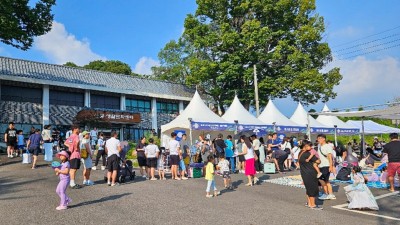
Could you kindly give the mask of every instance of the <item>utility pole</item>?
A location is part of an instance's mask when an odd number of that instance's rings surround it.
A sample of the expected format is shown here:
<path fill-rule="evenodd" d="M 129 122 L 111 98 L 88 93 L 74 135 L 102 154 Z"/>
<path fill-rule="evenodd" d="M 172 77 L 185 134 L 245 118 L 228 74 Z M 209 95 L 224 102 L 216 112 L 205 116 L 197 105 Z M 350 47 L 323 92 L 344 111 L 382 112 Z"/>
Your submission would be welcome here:
<path fill-rule="evenodd" d="M 257 78 L 256 65 L 254 65 L 254 78 L 255 94 L 255 98 L 256 112 L 257 118 L 259 115 L 259 103 L 258 88 L 258 82 Z"/>

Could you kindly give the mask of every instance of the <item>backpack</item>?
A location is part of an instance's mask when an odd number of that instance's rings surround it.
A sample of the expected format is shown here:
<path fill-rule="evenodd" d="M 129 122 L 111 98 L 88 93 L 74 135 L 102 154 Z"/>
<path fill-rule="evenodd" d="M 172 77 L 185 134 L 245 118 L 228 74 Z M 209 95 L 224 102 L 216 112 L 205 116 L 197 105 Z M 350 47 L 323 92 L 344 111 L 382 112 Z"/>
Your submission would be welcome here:
<path fill-rule="evenodd" d="M 338 180 L 345 181 L 349 181 L 351 178 L 350 174 L 351 176 L 352 169 L 349 167 L 345 167 L 341 168 L 336 176 L 337 181 Z"/>
<path fill-rule="evenodd" d="M 224 152 L 223 148 L 222 148 L 218 145 L 216 143 L 216 149 L 218 153 L 220 153 Z"/>

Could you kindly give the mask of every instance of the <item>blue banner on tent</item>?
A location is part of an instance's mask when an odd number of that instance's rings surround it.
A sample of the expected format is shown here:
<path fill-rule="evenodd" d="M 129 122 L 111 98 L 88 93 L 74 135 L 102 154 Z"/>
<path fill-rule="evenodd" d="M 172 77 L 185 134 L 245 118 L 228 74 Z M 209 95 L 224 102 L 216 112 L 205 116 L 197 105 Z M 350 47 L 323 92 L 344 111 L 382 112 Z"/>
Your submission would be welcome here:
<path fill-rule="evenodd" d="M 199 122 L 193 121 L 192 120 L 191 125 L 192 130 L 202 130 L 221 131 L 230 131 L 234 132 L 236 130 L 236 126 L 235 124 L 225 123 L 215 123 Z"/>
<path fill-rule="evenodd" d="M 314 134 L 333 134 L 335 133 L 335 129 L 333 128 L 320 128 L 312 127 L 310 130 L 311 133 Z"/>
<path fill-rule="evenodd" d="M 273 126 L 265 125 L 251 125 L 239 124 L 238 127 L 238 132 L 245 131 L 251 131 L 257 135 L 258 136 L 263 136 L 267 134 L 268 133 L 273 132 Z"/>
<path fill-rule="evenodd" d="M 349 129 L 337 128 L 337 134 L 340 135 L 348 135 L 359 134 L 360 132 L 360 130 L 358 129 Z"/>
<path fill-rule="evenodd" d="M 276 132 L 285 133 L 306 133 L 307 129 L 306 127 L 300 127 L 284 126 L 277 126 L 276 128 Z"/>

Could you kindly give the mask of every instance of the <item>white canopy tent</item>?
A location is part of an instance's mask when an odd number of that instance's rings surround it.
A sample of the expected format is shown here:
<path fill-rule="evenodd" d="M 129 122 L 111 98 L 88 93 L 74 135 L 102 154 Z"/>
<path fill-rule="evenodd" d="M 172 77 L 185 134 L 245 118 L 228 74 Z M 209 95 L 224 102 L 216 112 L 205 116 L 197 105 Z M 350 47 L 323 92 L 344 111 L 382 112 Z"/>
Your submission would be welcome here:
<path fill-rule="evenodd" d="M 346 131 L 350 131 L 348 133 L 354 134 L 355 133 L 359 133 L 360 128 L 356 126 L 353 126 L 344 122 L 337 117 L 335 116 L 323 115 L 319 115 L 317 119 L 316 120 L 322 124 L 329 127 L 335 127 L 335 125 L 337 129 L 342 130 L 338 133 L 346 134 Z M 330 111 L 326 104 L 325 104 L 323 109 L 322 112 L 330 112 Z M 357 130 L 359 131 L 354 131 Z"/>
<path fill-rule="evenodd" d="M 198 122 L 214 124 L 228 124 L 228 122 L 210 110 L 203 101 L 197 91 L 196 91 L 192 99 L 189 104 L 185 109 L 179 116 L 169 123 L 161 126 L 161 133 L 165 135 L 170 135 L 170 133 L 176 130 L 184 130 L 186 134 L 190 132 L 191 142 L 192 140 L 192 135 L 191 122 Z M 213 132 L 219 132 L 218 130 Z"/>
<path fill-rule="evenodd" d="M 258 118 L 258 119 L 267 124 L 270 125 L 274 126 L 274 130 L 286 132 L 293 132 L 298 133 L 304 131 L 306 127 L 305 125 L 302 126 L 296 123 L 289 119 L 279 111 L 271 99 L 268 103 L 264 110 Z"/>
<path fill-rule="evenodd" d="M 310 115 L 308 114 L 300 102 L 298 106 L 290 119 L 292 121 L 300 125 L 306 126 L 309 127 L 309 132 L 312 133 L 331 133 L 334 129 L 333 127 L 329 127 L 325 125 L 322 124 L 316 120 Z"/>
<path fill-rule="evenodd" d="M 364 133 L 367 134 L 381 134 L 396 133 L 400 133 L 400 129 L 387 126 L 380 124 L 370 120 L 365 120 L 364 123 Z M 361 130 L 363 121 L 350 120 L 345 123 L 351 126 L 357 127 Z"/>
<path fill-rule="evenodd" d="M 315 114 L 322 115 L 327 115 L 345 117 L 370 117 L 386 119 L 400 119 L 400 105 L 394 105 L 396 106 L 391 106 L 383 109 L 371 110 L 360 111 L 340 112 L 325 112 L 317 113 Z"/>
<path fill-rule="evenodd" d="M 241 103 L 237 96 L 235 96 L 233 101 L 228 109 L 222 117 L 225 121 L 227 121 L 231 123 L 233 123 L 236 121 L 241 124 L 252 125 L 266 125 L 265 123 L 258 119 L 254 116 L 248 111 L 247 111 Z"/>

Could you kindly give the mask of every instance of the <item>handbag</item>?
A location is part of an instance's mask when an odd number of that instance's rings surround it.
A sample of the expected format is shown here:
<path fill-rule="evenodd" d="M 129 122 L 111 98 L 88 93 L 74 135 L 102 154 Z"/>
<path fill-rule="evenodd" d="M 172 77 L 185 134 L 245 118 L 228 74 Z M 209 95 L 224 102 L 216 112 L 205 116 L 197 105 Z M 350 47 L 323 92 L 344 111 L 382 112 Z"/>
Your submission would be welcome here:
<path fill-rule="evenodd" d="M 26 153 L 23 153 L 22 156 L 22 163 L 25 164 L 30 164 L 32 161 L 32 155 L 27 149 Z"/>
<path fill-rule="evenodd" d="M 289 154 L 287 155 L 291 154 L 291 152 L 290 148 L 287 147 L 287 143 L 286 141 L 284 152 L 285 150 L 286 154 Z"/>
<path fill-rule="evenodd" d="M 80 157 L 84 159 L 86 159 L 88 156 L 87 150 L 85 149 L 81 149 L 80 153 Z"/>

